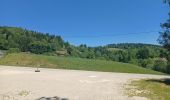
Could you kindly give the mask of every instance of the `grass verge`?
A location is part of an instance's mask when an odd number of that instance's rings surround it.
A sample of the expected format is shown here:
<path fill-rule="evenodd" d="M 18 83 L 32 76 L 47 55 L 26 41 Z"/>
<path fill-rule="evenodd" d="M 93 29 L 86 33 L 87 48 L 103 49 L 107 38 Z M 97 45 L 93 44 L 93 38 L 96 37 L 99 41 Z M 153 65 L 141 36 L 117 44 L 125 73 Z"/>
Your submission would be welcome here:
<path fill-rule="evenodd" d="M 170 100 L 170 79 L 142 79 L 144 80 L 132 81 L 129 86 L 126 90 L 126 94 L 130 96 L 130 97 L 135 96 L 146 97 L 150 100 Z"/>

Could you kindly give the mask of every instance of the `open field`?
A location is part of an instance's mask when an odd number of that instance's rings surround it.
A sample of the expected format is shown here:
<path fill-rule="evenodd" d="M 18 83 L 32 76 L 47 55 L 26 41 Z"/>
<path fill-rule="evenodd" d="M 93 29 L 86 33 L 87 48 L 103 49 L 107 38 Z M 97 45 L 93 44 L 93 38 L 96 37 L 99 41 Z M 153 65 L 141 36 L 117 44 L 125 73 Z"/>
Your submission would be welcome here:
<path fill-rule="evenodd" d="M 157 79 L 164 78 L 170 78 L 169 76 L 158 75 L 138 74 L 117 73 L 103 72 L 84 71 L 72 70 L 50 69 L 41 68 L 41 72 L 40 73 L 36 73 L 34 72 L 35 68 L 23 67 L 0 66 L 0 80 L 1 78 L 0 85 L 0 100 L 49 100 L 48 98 L 56 96 L 62 98 L 66 98 L 62 100 L 67 100 L 65 99 L 73 100 L 147 100 L 146 98 L 142 97 L 134 96 L 136 97 L 128 97 L 128 96 L 124 94 L 124 88 L 129 81 L 132 80 L 137 80 L 147 78 L 153 78 Z"/>
<path fill-rule="evenodd" d="M 62 57 L 50 56 L 40 55 L 21 53 L 16 53 L 14 54 L 10 54 L 1 59 L 0 60 L 0 64 L 2 65 L 19 66 L 25 66 L 30 67 L 28 66 L 35 67 L 48 68 L 63 69 L 67 69 L 82 70 L 95 71 L 110 72 L 114 72 L 131 73 L 150 74 L 164 74 L 159 72 L 158 72 L 140 67 L 135 65 L 124 63 L 110 61 L 100 60 L 94 60 L 78 58 L 68 57 Z"/>

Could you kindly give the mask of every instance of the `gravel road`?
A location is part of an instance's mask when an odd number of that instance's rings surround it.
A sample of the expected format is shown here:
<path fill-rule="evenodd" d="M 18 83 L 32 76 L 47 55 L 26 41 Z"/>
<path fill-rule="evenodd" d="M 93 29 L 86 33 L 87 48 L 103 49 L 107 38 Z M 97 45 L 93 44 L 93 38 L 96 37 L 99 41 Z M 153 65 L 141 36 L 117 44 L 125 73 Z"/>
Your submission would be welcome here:
<path fill-rule="evenodd" d="M 124 90 L 125 84 L 127 84 L 130 80 L 134 80 L 146 78 L 170 78 L 169 76 L 154 75 L 140 74 L 117 73 L 104 72 L 84 71 L 72 70 L 50 69 L 40 68 L 41 72 L 34 72 L 36 68 L 20 67 L 0 66 L 0 100 L 59 100 L 56 98 L 63 98 L 60 100 L 147 100 L 146 98 L 142 97 L 129 97 L 124 94 Z"/>

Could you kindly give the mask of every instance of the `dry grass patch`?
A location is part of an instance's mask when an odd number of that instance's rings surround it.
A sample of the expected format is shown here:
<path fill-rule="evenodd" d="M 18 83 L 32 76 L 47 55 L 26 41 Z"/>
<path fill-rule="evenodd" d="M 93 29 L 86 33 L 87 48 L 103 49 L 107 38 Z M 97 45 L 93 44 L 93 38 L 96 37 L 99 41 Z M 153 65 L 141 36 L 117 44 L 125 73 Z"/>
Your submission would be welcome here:
<path fill-rule="evenodd" d="M 126 89 L 125 93 L 129 96 L 131 97 L 134 96 L 146 97 L 151 100 L 170 100 L 170 79 L 144 79 L 142 80 L 132 81 L 128 86 Z"/>
<path fill-rule="evenodd" d="M 23 90 L 19 92 L 18 95 L 21 96 L 28 96 L 30 93 L 30 91 Z"/>

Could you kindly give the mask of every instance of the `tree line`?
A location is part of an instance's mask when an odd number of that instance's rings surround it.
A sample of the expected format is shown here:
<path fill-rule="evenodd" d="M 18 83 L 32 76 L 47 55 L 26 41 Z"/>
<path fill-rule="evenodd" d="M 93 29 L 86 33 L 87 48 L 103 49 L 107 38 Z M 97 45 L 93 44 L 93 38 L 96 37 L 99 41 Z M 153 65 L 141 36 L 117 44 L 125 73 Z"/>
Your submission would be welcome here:
<path fill-rule="evenodd" d="M 86 58 L 91 59 L 97 59 L 114 61 L 133 64 L 146 68 L 150 69 L 167 73 L 169 73 L 170 70 L 168 66 L 167 67 L 168 61 L 167 59 L 170 58 L 170 53 L 165 49 L 160 46 L 156 45 L 143 44 L 139 44 L 131 43 L 132 44 L 126 43 L 122 43 L 124 44 L 111 44 L 101 47 L 102 46 L 96 47 L 87 47 L 87 46 L 82 44 L 82 45 L 76 47 L 74 46 L 69 46 L 68 51 L 69 55 L 76 57 Z"/>

